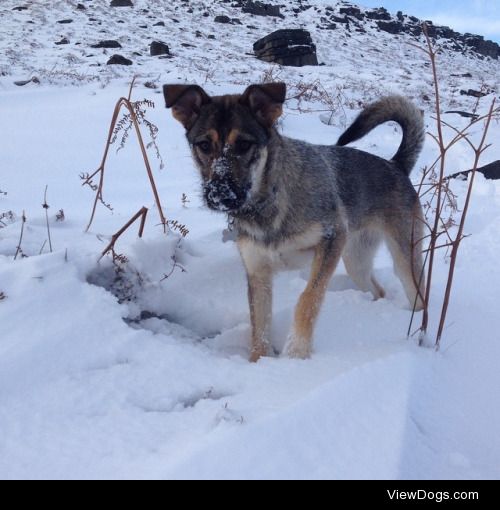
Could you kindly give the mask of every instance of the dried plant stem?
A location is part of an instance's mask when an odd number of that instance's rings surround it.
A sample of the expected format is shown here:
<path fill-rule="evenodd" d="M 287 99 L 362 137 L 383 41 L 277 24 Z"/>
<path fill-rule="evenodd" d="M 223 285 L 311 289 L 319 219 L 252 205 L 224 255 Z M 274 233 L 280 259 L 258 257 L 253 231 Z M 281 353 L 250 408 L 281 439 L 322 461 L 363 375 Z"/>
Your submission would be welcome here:
<path fill-rule="evenodd" d="M 436 349 L 439 349 L 448 311 L 458 252 L 461 241 L 465 238 L 464 229 L 471 198 L 475 175 L 479 164 L 479 160 L 484 151 L 490 146 L 485 143 L 493 117 L 500 112 L 500 108 L 496 108 L 494 100 L 488 113 L 482 116 L 478 115 L 474 116 L 466 127 L 460 130 L 452 126 L 443 120 L 441 114 L 441 103 L 436 56 L 438 51 L 434 48 L 428 33 L 427 27 L 424 23 L 423 28 L 427 48 L 421 48 L 429 57 L 431 63 L 432 75 L 434 82 L 437 135 L 429 133 L 438 146 L 439 155 L 431 166 L 424 169 L 421 180 L 417 188 L 420 199 L 426 198 L 426 209 L 434 214 L 432 221 L 423 220 L 429 234 L 417 240 L 411 240 L 414 248 L 418 246 L 425 240 L 429 239 L 428 249 L 424 250 L 425 255 L 424 270 L 426 274 L 426 287 L 424 299 L 424 307 L 420 329 L 420 344 L 427 335 L 429 324 L 429 305 L 432 286 L 436 251 L 443 248 L 450 251 L 450 263 L 435 342 Z M 449 179 L 445 176 L 446 158 L 449 150 L 457 143 L 462 141 L 466 142 L 472 150 L 475 156 L 465 202 L 458 225 L 454 221 L 452 217 L 446 219 L 444 215 L 447 207 L 456 212 L 458 210 L 455 196 L 449 186 Z M 470 129 L 479 122 L 484 122 L 481 141 L 477 147 L 470 139 Z M 450 129 L 456 133 L 450 142 L 445 142 L 443 131 L 444 126 Z M 456 235 L 452 236 L 449 229 L 456 224 L 458 227 Z M 415 313 L 414 310 L 407 333 L 410 335 Z M 480 105 L 476 103 L 475 113 Z M 413 275 L 416 282 L 419 275 Z M 440 238 L 445 237 L 444 241 Z"/>
<path fill-rule="evenodd" d="M 143 233 L 148 210 L 146 207 L 142 207 L 123 227 L 112 236 L 111 241 L 108 245 L 103 251 L 99 259 L 99 262 L 109 251 L 114 252 L 114 247 L 116 242 L 125 231 L 134 223 L 141 217 L 141 221 L 138 234 L 139 238 L 142 238 Z"/>
<path fill-rule="evenodd" d="M 438 185 L 436 196 L 436 213 L 430 239 L 429 248 L 429 254 L 423 315 L 421 329 L 422 334 L 420 340 L 422 343 L 423 337 L 427 332 L 429 320 L 429 309 L 430 293 L 432 286 L 433 273 L 435 253 L 435 249 L 438 239 L 439 224 L 442 196 L 442 187 Z M 431 63 L 433 79 L 434 79 L 435 104 L 437 119 L 437 126 L 438 134 L 437 141 L 440 153 L 438 184 L 443 182 L 445 167 L 445 156 L 446 152 L 444 144 L 444 139 L 441 121 L 441 102 L 436 59 L 436 51 L 434 49 L 428 33 L 427 27 L 424 23 L 424 33 L 428 49 L 428 53 Z"/>
<path fill-rule="evenodd" d="M 115 107 L 112 118 L 105 147 L 104 154 L 99 167 L 92 175 L 88 176 L 83 185 L 88 184 L 93 180 L 91 179 L 98 174 L 100 175 L 98 188 L 96 194 L 91 214 L 91 218 L 85 230 L 87 233 L 90 228 L 94 218 L 98 203 L 103 201 L 102 193 L 103 192 L 105 165 L 111 144 L 111 140 L 113 136 L 113 131 L 121 109 L 123 105 L 124 98 L 120 98 Z"/>
<path fill-rule="evenodd" d="M 479 161 L 482 154 L 487 148 L 486 139 L 494 112 L 495 108 L 495 100 L 493 100 L 488 114 L 480 143 L 477 147 L 472 146 L 475 153 L 474 165 L 470 174 L 467 194 L 457 233 L 455 240 L 451 244 L 451 248 L 450 265 L 439 325 L 436 340 L 436 347 L 439 348 L 440 342 L 442 337 L 448 309 L 453 281 L 456 264 L 458 250 L 461 242 L 465 236 L 463 235 L 465 222 L 469 208 L 475 176 L 479 165 Z"/>
<path fill-rule="evenodd" d="M 86 228 L 86 233 L 90 228 L 94 219 L 98 203 L 104 203 L 103 198 L 103 193 L 105 166 L 112 141 L 116 124 L 122 107 L 127 109 L 136 132 L 144 162 L 160 218 L 160 222 L 165 232 L 167 231 L 167 221 L 164 215 L 163 210 L 147 154 L 146 147 L 144 143 L 136 113 L 131 98 L 132 91 L 136 78 L 135 76 L 129 88 L 129 93 L 127 98 L 123 97 L 118 100 L 114 109 L 103 156 L 99 167 L 94 173 L 86 177 L 83 184 L 92 185 L 92 179 L 99 173 L 99 183 L 96 190 L 96 194 L 89 222 Z"/>
<path fill-rule="evenodd" d="M 22 253 L 22 247 L 21 249 L 23 238 L 24 232 L 24 228 L 26 221 L 25 211 L 23 209 L 21 231 L 19 241 L 14 259 L 15 260 L 16 260 L 19 254 Z"/>
<path fill-rule="evenodd" d="M 41 206 L 45 209 L 46 223 L 47 231 L 49 247 L 51 254 L 53 252 L 51 239 L 51 235 L 49 221 L 48 212 L 49 206 L 47 202 L 47 195 L 48 185 L 46 185 L 44 195 L 44 202 Z M 42 249 L 43 251 L 43 246 Z"/>

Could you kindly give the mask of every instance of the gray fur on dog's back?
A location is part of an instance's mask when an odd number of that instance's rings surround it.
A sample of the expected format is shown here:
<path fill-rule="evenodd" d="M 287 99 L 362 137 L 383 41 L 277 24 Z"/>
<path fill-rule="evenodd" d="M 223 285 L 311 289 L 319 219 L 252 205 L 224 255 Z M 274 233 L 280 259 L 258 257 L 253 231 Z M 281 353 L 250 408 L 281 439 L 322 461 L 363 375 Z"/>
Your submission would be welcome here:
<path fill-rule="evenodd" d="M 344 146 L 363 137 L 377 126 L 388 121 L 394 121 L 401 125 L 403 132 L 403 139 L 397 152 L 392 159 L 405 174 L 409 175 L 415 164 L 424 142 L 425 132 L 422 112 L 411 102 L 404 97 L 395 95 L 384 98 L 370 105 L 362 111 L 353 123 L 338 140 L 337 145 Z"/>
<path fill-rule="evenodd" d="M 274 169 L 265 173 L 261 191 L 250 205 L 251 211 L 247 208 L 235 215 L 237 224 L 243 232 L 261 233 L 255 237 L 265 244 L 278 245 L 288 238 L 301 232 L 312 223 L 324 224 L 325 230 L 338 227 L 338 219 L 342 217 L 344 226 L 351 230 L 359 230 L 368 220 L 388 214 L 388 206 L 393 208 L 394 212 L 411 208 L 419 199 L 409 179 L 396 163 L 359 150 L 347 147 L 314 145 L 306 142 L 275 135 L 268 146 L 269 154 L 268 167 Z M 252 224 L 258 229 L 247 228 Z"/>

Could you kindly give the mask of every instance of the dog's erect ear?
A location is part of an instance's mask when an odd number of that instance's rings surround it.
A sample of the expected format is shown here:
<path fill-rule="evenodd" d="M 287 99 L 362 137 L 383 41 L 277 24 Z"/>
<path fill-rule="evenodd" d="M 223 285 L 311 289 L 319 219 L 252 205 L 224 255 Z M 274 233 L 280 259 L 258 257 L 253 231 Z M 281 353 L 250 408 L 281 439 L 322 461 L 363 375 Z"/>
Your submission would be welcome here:
<path fill-rule="evenodd" d="M 197 85 L 190 85 L 168 84 L 163 86 L 163 91 L 167 108 L 172 108 L 172 113 L 175 119 L 182 123 L 184 127 L 188 130 L 192 127 L 198 116 L 202 106 L 209 103 L 211 99 L 202 88 Z"/>
<path fill-rule="evenodd" d="M 249 107 L 260 123 L 267 127 L 271 127 L 282 113 L 282 106 L 286 98 L 286 85 L 280 82 L 257 85 L 253 85 L 249 86 L 240 98 L 240 103 Z"/>

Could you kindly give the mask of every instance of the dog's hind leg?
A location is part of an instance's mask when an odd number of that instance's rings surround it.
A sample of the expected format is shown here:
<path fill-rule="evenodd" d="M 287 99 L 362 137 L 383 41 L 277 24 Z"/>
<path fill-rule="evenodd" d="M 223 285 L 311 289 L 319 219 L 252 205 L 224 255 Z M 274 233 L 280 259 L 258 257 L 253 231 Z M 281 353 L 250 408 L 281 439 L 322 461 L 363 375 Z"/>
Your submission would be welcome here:
<path fill-rule="evenodd" d="M 422 237 L 423 239 L 420 206 L 416 206 L 414 217 L 401 218 L 391 221 L 386 230 L 386 238 L 387 244 L 393 258 L 395 271 L 402 283 L 411 306 L 417 311 L 424 309 L 425 281 L 423 270 L 422 245 Z"/>
<path fill-rule="evenodd" d="M 334 238 L 325 239 L 316 247 L 309 281 L 298 302 L 295 312 L 293 329 L 289 337 L 285 351 L 289 357 L 305 359 L 310 356 L 312 349 L 312 337 L 315 323 L 331 277 L 340 259 L 345 242 L 346 234 L 340 230 Z"/>
<path fill-rule="evenodd" d="M 382 234 L 376 230 L 368 229 L 364 229 L 349 234 L 347 242 L 343 254 L 343 260 L 348 274 L 361 291 L 366 292 L 371 292 L 375 300 L 385 297 L 385 291 L 372 274 L 373 266 L 373 260 L 376 252 L 382 241 Z"/>

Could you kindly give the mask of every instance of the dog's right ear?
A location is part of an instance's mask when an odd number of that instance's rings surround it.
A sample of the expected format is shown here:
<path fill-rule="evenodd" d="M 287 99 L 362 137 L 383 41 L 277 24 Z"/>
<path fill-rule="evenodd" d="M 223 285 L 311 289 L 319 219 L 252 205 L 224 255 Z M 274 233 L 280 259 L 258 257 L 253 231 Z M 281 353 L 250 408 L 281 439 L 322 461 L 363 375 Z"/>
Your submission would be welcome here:
<path fill-rule="evenodd" d="M 212 100 L 203 89 L 197 85 L 190 85 L 168 84 L 163 86 L 163 91 L 167 108 L 172 108 L 172 113 L 175 119 L 182 123 L 186 130 L 189 130 L 195 122 L 199 114 L 201 107 Z"/>

